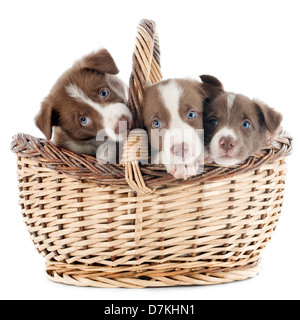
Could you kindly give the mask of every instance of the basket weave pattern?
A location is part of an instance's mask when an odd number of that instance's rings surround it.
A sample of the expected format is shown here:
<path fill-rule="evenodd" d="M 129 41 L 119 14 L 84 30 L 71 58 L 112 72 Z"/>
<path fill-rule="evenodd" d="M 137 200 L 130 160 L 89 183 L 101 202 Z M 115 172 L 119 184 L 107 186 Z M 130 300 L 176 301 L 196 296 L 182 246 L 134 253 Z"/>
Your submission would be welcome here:
<path fill-rule="evenodd" d="M 130 166 L 99 164 L 95 158 L 84 155 L 77 155 L 67 150 L 59 149 L 50 142 L 19 133 L 14 139 L 12 149 L 17 155 L 20 202 L 24 219 L 36 248 L 45 259 L 47 276 L 54 281 L 81 286 L 112 287 L 127 287 L 132 288 L 161 286 L 213 284 L 245 279 L 257 275 L 260 255 L 275 230 L 282 207 L 286 169 L 286 156 L 291 152 L 291 138 L 284 134 L 261 154 L 249 158 L 245 164 L 231 168 L 222 168 L 211 163 L 204 174 L 184 181 L 176 179 L 165 172 L 162 166 L 130 164 Z M 141 126 L 140 107 L 145 83 L 149 81 L 153 83 L 161 79 L 158 38 L 153 21 L 143 20 L 139 26 L 137 41 L 133 59 L 133 71 L 130 80 L 130 106 L 137 121 L 137 126 Z M 128 170 L 133 170 L 134 174 L 128 174 Z"/>

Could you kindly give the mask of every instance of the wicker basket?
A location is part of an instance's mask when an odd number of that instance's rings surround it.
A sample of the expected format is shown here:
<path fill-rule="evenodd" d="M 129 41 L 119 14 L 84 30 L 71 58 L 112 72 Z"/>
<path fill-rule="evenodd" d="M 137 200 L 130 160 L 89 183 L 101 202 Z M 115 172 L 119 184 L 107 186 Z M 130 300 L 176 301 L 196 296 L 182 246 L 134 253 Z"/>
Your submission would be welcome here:
<path fill-rule="evenodd" d="M 17 156 L 20 203 L 24 219 L 36 248 L 46 260 L 46 273 L 49 279 L 62 283 L 81 286 L 138 288 L 183 285 L 198 285 L 215 284 L 245 279 L 256 275 L 261 252 L 269 241 L 276 227 L 282 206 L 286 168 L 285 158 L 291 151 L 291 138 L 284 133 L 271 145 L 266 147 L 262 154 L 250 157 L 244 164 L 230 168 L 224 168 L 211 164 L 203 174 L 185 181 L 176 179 L 166 173 L 163 167 L 158 165 L 139 165 L 138 160 L 125 158 L 125 165 L 101 165 L 91 156 L 77 154 L 57 147 L 48 141 L 19 133 L 12 142 L 12 149 Z M 136 125 L 141 126 L 140 106 L 145 82 L 149 80 L 153 83 L 161 79 L 158 39 L 153 21 L 143 20 L 138 27 L 138 34 L 133 59 L 133 69 L 130 81 L 130 106 L 137 121 Z"/>

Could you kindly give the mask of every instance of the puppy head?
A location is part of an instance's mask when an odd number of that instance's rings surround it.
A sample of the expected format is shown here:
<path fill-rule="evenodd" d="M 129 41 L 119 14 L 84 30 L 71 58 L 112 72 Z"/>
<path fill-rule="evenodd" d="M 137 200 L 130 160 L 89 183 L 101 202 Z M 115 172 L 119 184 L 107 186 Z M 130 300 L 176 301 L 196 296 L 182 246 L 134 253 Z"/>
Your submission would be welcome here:
<path fill-rule="evenodd" d="M 217 163 L 226 166 L 234 165 L 243 162 L 250 156 L 260 151 L 265 141 L 275 138 L 279 130 L 282 117 L 279 113 L 260 101 L 250 99 L 243 95 L 231 93 L 223 93 L 211 102 L 204 106 L 204 123 L 205 145 L 209 147 L 210 155 L 211 159 Z"/>
<path fill-rule="evenodd" d="M 213 89 L 222 86 L 218 80 L 212 77 L 207 76 L 205 83 L 201 83 L 195 80 L 189 79 L 172 79 L 163 81 L 153 85 L 148 86 L 145 90 L 142 112 L 143 112 L 143 120 L 149 136 L 152 147 L 163 152 L 164 157 L 163 161 L 165 164 L 174 163 L 180 164 L 181 163 L 186 164 L 194 162 L 200 155 L 203 150 L 200 131 L 203 129 L 203 100 L 212 98 L 217 92 Z M 215 82 L 213 84 L 208 82 Z"/>
<path fill-rule="evenodd" d="M 126 105 L 127 101 L 127 89 L 123 82 L 115 75 L 119 72 L 112 57 L 106 49 L 102 49 L 97 52 L 89 54 L 78 61 L 66 72 L 60 77 L 48 95 L 42 103 L 41 109 L 35 118 L 35 122 L 38 127 L 45 135 L 49 141 L 52 136 L 52 126 L 58 126 L 71 138 L 77 141 L 86 140 L 95 137 L 100 130 L 105 129 L 109 137 L 114 140 L 122 139 L 123 137 L 119 128 L 119 121 L 126 121 L 129 127 L 132 122 L 132 117 L 130 112 Z"/>

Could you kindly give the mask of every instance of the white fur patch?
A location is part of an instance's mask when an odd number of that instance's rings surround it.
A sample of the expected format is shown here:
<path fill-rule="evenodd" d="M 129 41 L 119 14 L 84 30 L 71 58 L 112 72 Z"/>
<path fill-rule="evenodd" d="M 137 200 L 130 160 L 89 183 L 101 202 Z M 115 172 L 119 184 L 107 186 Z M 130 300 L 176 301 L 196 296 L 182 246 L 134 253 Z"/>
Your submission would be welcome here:
<path fill-rule="evenodd" d="M 73 98 L 79 102 L 84 102 L 89 99 L 88 98 L 84 92 L 79 88 L 75 85 L 73 84 L 69 84 L 69 85 L 65 87 L 66 91 L 67 92 L 69 96 Z"/>
<path fill-rule="evenodd" d="M 125 101 L 127 104 L 129 97 L 129 89 L 126 83 L 123 83 L 125 92 Z"/>
<path fill-rule="evenodd" d="M 228 111 L 230 110 L 233 105 L 234 102 L 236 97 L 236 94 L 232 93 L 228 92 L 230 93 L 227 93 L 227 103 Z"/>
<path fill-rule="evenodd" d="M 69 84 L 66 88 L 68 95 L 76 100 L 81 103 L 84 103 L 90 106 L 102 116 L 104 124 L 104 128 L 107 132 L 111 139 L 116 140 L 120 139 L 119 135 L 115 134 L 114 130 L 121 116 L 126 115 L 132 122 L 132 115 L 130 111 L 125 104 L 121 103 L 117 103 L 107 104 L 105 107 L 89 98 L 80 88 L 73 84 Z"/>
<path fill-rule="evenodd" d="M 180 100 L 183 93 L 183 90 L 178 84 L 175 80 L 172 80 L 166 84 L 163 84 L 158 87 L 162 100 L 166 108 L 170 111 L 170 112 L 172 116 L 174 112 L 178 114 Z M 184 122 L 181 120 L 180 118 L 181 122 Z"/>
<path fill-rule="evenodd" d="M 115 103 L 107 105 L 103 108 L 101 108 L 100 113 L 102 114 L 104 121 L 104 127 L 110 137 L 114 140 L 120 140 L 120 136 L 115 134 L 114 130 L 119 121 L 120 117 L 123 115 L 127 115 L 131 122 L 132 121 L 132 117 L 131 113 L 125 104 L 121 103 Z M 126 134 L 127 134 L 127 127 L 125 124 L 125 130 L 122 131 Z"/>

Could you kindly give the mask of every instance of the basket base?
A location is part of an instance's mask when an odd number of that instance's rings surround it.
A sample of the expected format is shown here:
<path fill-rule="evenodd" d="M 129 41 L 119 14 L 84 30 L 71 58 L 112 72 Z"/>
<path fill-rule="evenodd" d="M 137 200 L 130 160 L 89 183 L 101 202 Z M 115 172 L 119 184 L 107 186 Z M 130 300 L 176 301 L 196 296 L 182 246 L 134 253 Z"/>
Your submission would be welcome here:
<path fill-rule="evenodd" d="M 67 265 L 63 266 L 60 264 L 59 268 L 55 270 L 52 265 L 47 266 L 46 273 L 48 279 L 52 281 L 64 284 L 86 287 L 113 288 L 135 288 L 158 287 L 180 286 L 197 285 L 209 285 L 227 283 L 243 280 L 256 276 L 260 272 L 260 267 L 256 264 L 245 267 L 228 270 L 207 273 L 195 272 L 190 272 L 186 274 L 168 276 L 142 277 L 132 274 L 130 276 L 120 273 L 110 274 L 109 277 L 104 277 L 101 272 L 97 271 L 97 267 L 92 268 L 89 272 L 85 272 L 76 268 L 77 267 Z"/>

